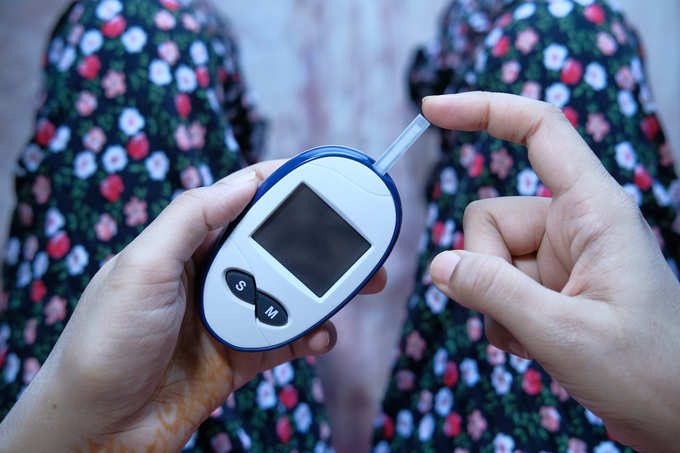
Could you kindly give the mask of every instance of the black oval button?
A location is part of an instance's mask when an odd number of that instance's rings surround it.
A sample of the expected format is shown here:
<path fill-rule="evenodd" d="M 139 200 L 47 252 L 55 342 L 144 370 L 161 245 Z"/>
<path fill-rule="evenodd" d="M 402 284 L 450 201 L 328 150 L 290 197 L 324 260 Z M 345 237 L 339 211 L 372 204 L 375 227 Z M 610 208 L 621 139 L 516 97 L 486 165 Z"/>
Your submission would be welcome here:
<path fill-rule="evenodd" d="M 231 270 L 226 273 L 226 279 L 228 287 L 235 296 L 244 301 L 251 304 L 255 304 L 256 300 L 256 291 L 254 278 L 250 275 L 241 271 Z"/>
<path fill-rule="evenodd" d="M 287 322 L 287 315 L 286 311 L 282 305 L 272 298 L 260 292 L 257 292 L 256 301 L 256 316 L 263 323 L 274 326 L 284 326 Z"/>

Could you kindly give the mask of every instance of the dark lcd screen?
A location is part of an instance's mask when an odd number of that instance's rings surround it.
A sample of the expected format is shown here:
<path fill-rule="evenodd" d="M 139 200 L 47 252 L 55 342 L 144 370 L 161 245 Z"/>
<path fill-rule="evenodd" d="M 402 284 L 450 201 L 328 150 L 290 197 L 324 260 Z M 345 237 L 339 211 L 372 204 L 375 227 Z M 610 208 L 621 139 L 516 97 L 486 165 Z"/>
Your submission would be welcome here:
<path fill-rule="evenodd" d="M 313 292 L 319 297 L 323 296 L 328 290 L 370 247 L 370 243 L 312 190 L 304 184 L 300 184 L 252 235 L 252 238 L 266 250 Z"/>

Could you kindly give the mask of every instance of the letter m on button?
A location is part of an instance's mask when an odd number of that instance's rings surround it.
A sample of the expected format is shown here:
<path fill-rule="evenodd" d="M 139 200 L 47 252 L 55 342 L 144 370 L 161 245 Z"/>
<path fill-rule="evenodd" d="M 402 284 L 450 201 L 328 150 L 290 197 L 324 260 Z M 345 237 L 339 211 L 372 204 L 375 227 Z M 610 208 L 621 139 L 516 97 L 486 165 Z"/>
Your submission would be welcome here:
<path fill-rule="evenodd" d="M 278 310 L 274 309 L 274 307 L 270 305 L 266 310 L 265 313 L 270 319 L 274 319 L 279 312 Z"/>

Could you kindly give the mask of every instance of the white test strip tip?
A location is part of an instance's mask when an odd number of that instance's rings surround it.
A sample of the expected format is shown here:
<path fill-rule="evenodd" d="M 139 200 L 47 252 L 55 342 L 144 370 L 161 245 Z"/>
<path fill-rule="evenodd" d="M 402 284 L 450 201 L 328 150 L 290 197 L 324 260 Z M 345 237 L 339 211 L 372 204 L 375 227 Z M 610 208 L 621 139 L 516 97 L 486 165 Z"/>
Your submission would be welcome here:
<path fill-rule="evenodd" d="M 430 122 L 419 113 L 414 120 L 410 123 L 398 137 L 386 150 L 378 159 L 373 166 L 376 172 L 381 175 L 385 175 L 396 162 L 418 139 L 430 126 Z"/>

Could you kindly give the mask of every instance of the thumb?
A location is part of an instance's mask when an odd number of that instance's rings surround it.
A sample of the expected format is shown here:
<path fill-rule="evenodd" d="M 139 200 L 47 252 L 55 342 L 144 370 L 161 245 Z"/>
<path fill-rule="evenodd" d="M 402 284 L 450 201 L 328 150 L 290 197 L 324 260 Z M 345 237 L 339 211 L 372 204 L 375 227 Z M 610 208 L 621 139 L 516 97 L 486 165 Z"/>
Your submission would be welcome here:
<path fill-rule="evenodd" d="M 430 272 L 434 282 L 440 290 L 462 305 L 490 316 L 504 326 L 521 342 L 529 349 L 536 339 L 548 333 L 547 314 L 562 304 L 563 296 L 543 286 L 506 261 L 498 257 L 462 251 L 447 251 L 437 255 L 431 263 Z"/>

